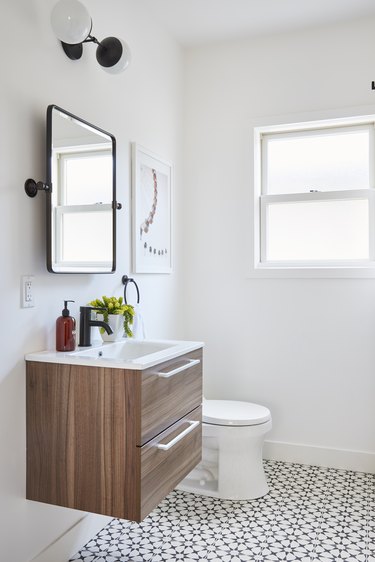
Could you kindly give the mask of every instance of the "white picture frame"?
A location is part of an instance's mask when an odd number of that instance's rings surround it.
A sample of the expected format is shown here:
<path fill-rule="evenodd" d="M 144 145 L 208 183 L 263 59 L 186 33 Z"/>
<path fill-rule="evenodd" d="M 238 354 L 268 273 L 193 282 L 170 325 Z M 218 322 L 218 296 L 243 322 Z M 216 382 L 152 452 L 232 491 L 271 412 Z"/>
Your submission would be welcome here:
<path fill-rule="evenodd" d="M 172 273 L 172 188 L 173 168 L 172 164 L 138 144 L 133 142 L 132 147 L 132 238 L 133 272 L 138 273 Z"/>

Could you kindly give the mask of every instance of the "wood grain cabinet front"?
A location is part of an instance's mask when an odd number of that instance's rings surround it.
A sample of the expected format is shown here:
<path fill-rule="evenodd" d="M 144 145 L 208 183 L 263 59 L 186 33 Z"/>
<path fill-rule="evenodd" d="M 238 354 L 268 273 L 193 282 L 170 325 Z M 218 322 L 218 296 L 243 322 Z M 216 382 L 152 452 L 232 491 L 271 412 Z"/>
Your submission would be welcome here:
<path fill-rule="evenodd" d="M 26 361 L 27 394 L 27 499 L 140 522 L 201 460 L 202 349 L 198 349 L 183 356 L 143 371 Z"/>
<path fill-rule="evenodd" d="M 202 404 L 202 354 L 201 349 L 158 365 L 142 372 L 141 399 L 141 409 L 142 413 L 141 424 L 141 432 L 137 444 L 142 445 L 167 428 L 186 414 Z"/>
<path fill-rule="evenodd" d="M 201 457 L 202 434 L 201 430 L 202 410 L 200 406 L 149 442 L 141 447 L 141 520 L 145 517 L 199 462 Z"/>

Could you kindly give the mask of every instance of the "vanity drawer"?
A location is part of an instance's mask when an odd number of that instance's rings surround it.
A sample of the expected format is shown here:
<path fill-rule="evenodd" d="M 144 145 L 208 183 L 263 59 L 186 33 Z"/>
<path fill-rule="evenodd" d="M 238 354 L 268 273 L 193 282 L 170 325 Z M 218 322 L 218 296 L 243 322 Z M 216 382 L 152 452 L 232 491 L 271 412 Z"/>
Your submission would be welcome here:
<path fill-rule="evenodd" d="M 202 348 L 146 370 L 142 373 L 141 396 L 141 432 L 137 444 L 142 445 L 166 429 L 194 409 L 201 405 L 202 397 Z"/>
<path fill-rule="evenodd" d="M 171 491 L 175 488 L 178 484 L 201 460 L 202 431 L 202 408 L 198 407 L 155 438 L 141 447 L 141 510 L 140 519 L 142 520 Z"/>

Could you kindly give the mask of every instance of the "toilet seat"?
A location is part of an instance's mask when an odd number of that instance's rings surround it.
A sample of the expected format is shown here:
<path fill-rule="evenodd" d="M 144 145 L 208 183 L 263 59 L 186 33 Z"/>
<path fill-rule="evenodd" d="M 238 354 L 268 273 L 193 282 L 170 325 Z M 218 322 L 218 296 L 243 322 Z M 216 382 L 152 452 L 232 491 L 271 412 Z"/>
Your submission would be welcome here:
<path fill-rule="evenodd" d="M 203 400 L 203 404 L 202 421 L 208 424 L 226 426 L 251 426 L 263 424 L 271 420 L 271 414 L 269 409 L 263 406 L 248 402 L 224 400 Z"/>

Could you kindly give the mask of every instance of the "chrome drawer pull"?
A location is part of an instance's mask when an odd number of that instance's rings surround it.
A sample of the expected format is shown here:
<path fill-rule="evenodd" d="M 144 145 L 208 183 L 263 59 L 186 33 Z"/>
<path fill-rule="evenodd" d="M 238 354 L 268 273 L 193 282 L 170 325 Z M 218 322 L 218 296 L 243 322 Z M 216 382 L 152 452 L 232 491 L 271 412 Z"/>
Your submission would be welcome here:
<path fill-rule="evenodd" d="M 158 444 L 157 443 L 156 448 L 163 450 L 168 450 L 171 448 L 178 442 L 197 427 L 200 423 L 200 421 L 188 421 L 186 422 L 190 424 L 190 426 L 184 430 L 167 444 Z"/>
<path fill-rule="evenodd" d="M 163 372 L 156 372 L 155 374 L 159 376 L 159 377 L 168 378 L 190 368 L 191 367 L 200 363 L 200 359 L 190 359 L 186 364 L 165 373 Z"/>

